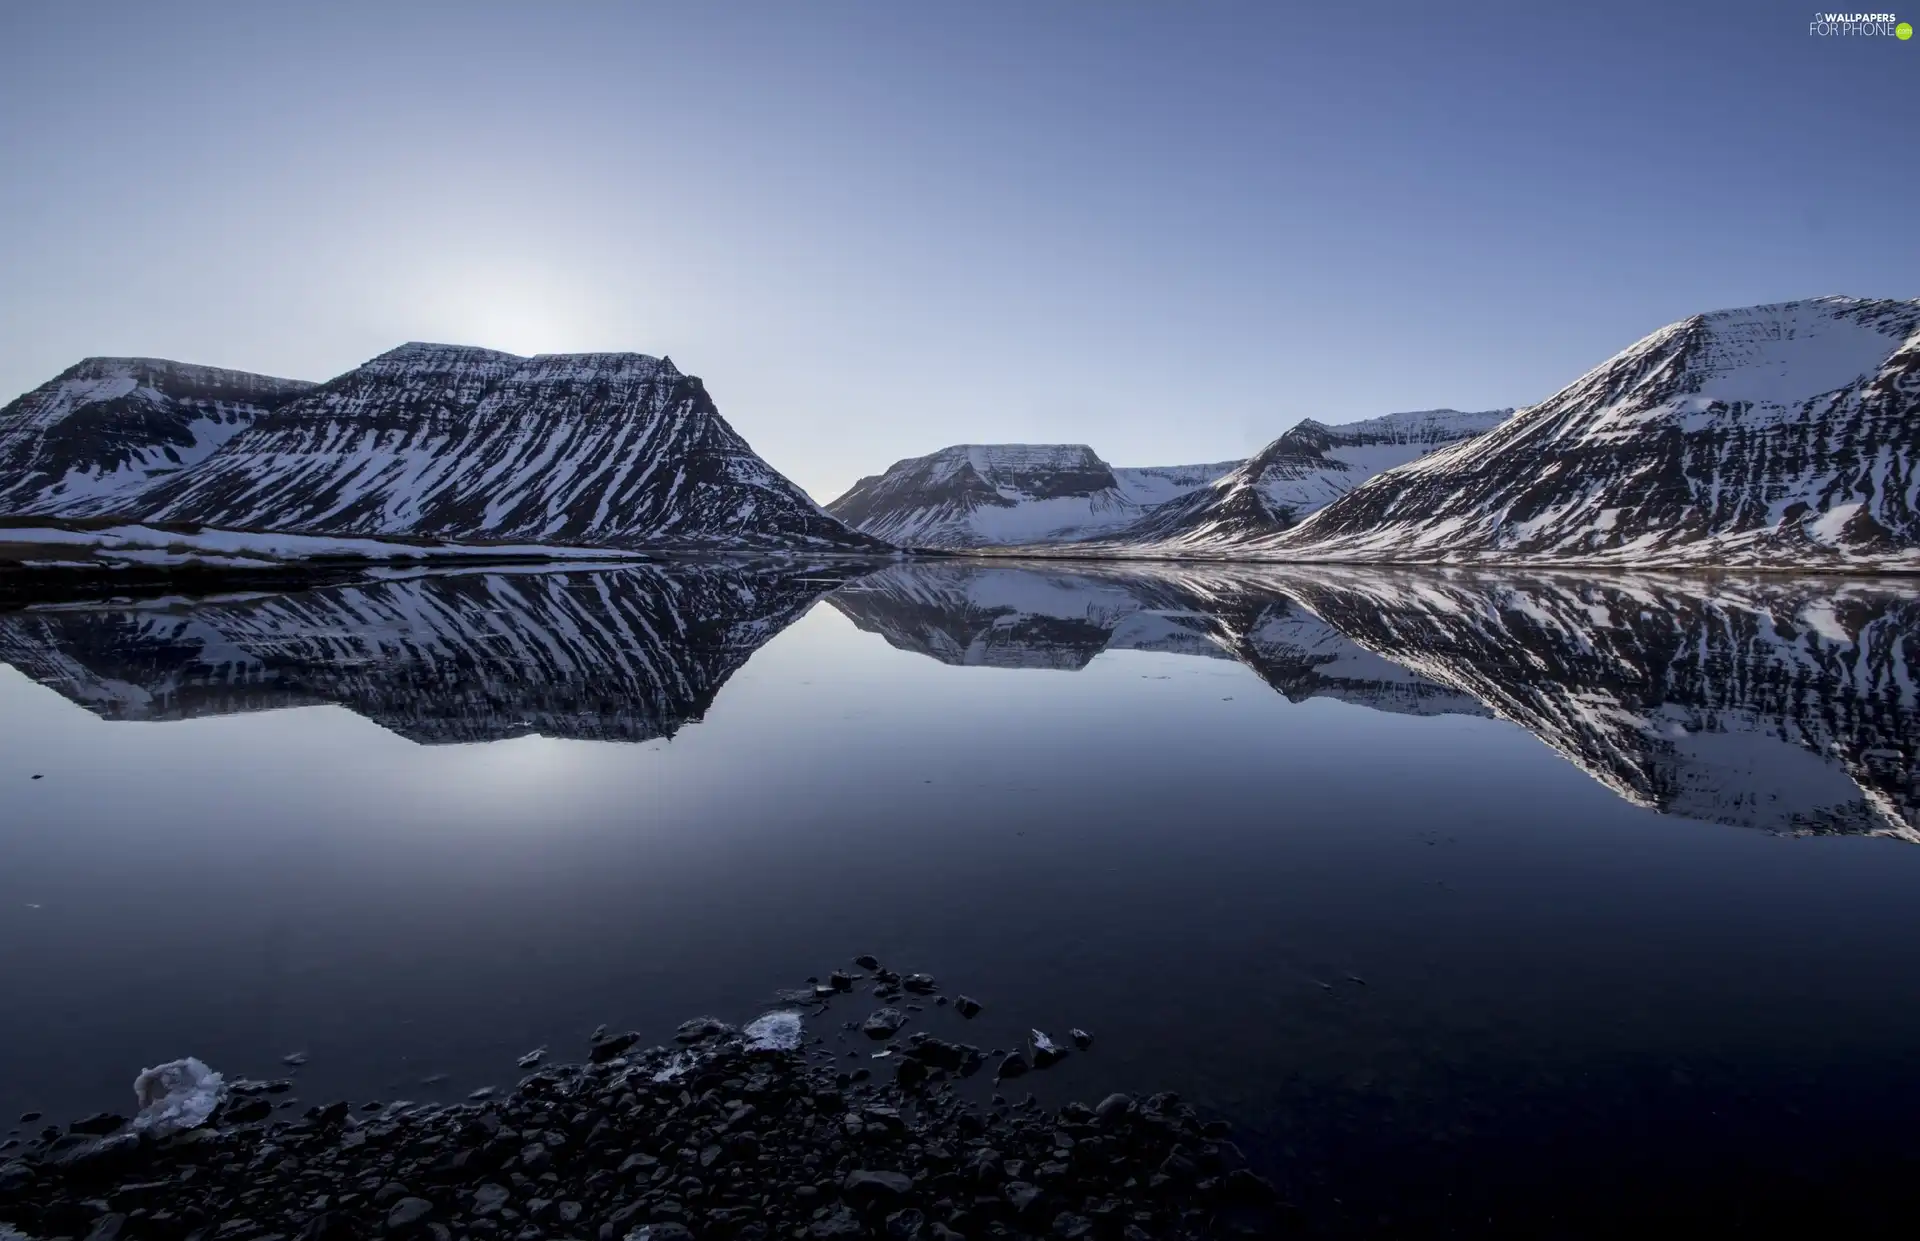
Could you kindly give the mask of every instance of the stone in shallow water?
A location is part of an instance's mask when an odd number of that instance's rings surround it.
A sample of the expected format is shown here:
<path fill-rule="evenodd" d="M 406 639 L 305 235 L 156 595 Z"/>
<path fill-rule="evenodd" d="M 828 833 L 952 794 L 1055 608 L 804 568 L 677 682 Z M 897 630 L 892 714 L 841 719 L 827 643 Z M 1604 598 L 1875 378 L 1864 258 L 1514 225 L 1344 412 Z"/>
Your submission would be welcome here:
<path fill-rule="evenodd" d="M 862 1027 L 863 1032 L 869 1037 L 877 1040 L 889 1038 L 906 1024 L 906 1015 L 898 1009 L 890 1007 L 884 1007 L 877 1010 L 867 1018 Z"/>
<path fill-rule="evenodd" d="M 747 1037 L 746 1047 L 750 1050 L 792 1050 L 799 1047 L 803 1030 L 802 1018 L 799 1013 L 788 1011 L 775 1011 L 764 1014 L 746 1025 L 742 1032 Z"/>

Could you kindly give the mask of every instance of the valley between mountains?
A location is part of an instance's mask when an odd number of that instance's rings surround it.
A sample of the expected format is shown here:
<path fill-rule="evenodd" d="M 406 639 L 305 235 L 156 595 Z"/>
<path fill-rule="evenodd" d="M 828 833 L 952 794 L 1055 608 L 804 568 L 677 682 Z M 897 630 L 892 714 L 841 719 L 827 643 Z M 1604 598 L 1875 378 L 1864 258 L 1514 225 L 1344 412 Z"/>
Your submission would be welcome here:
<path fill-rule="evenodd" d="M 321 384 L 142 358 L 88 358 L 0 410 L 0 563 L 38 569 L 186 563 L 258 567 L 294 561 L 431 559 L 491 552 L 520 558 L 706 552 L 882 557 L 918 553 L 1151 559 L 1911 571 L 1920 565 L 1920 302 L 1834 296 L 1699 314 L 1652 332 L 1531 407 L 1472 412 L 1435 408 L 1331 426 L 1307 416 L 1244 461 L 1114 467 L 1087 445 L 958 445 L 897 463 L 823 506 L 760 457 L 723 417 L 705 384 L 662 357 L 633 353 L 521 356 L 457 345 L 406 344 Z"/>

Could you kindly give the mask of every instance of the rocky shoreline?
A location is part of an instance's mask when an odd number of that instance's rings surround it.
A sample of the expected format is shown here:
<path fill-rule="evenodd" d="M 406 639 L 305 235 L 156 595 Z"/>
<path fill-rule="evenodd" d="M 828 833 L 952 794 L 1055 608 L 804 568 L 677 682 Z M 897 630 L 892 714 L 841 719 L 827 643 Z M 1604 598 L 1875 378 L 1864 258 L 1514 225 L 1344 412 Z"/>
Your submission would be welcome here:
<path fill-rule="evenodd" d="M 642 1049 L 639 1034 L 596 1031 L 582 1063 L 541 1066 L 542 1052 L 521 1058 L 531 1073 L 496 1098 L 487 1090 L 462 1105 L 336 1102 L 293 1116 L 277 1102 L 290 1081 L 221 1083 L 182 1069 L 166 1078 L 218 1090 L 200 1110 L 178 1096 L 150 1101 L 138 1117 L 94 1116 L 13 1146 L 0 1163 L 0 1240 L 13 1228 L 38 1241 L 293 1241 L 405 1237 L 428 1241 L 750 1241 L 823 1238 L 1116 1238 L 1124 1241 L 1278 1235 L 1292 1222 L 1288 1209 L 1229 1139 L 1227 1126 L 1167 1093 L 1044 1108 L 1030 1095 L 1011 1103 L 1012 1081 L 1093 1045 L 1084 1030 L 1058 1042 L 1035 1030 L 1024 1048 L 986 1050 L 917 1029 L 932 1008 L 969 1018 L 980 1006 L 962 995 L 950 1003 L 929 976 L 896 973 L 863 956 L 856 966 L 782 995 L 782 1006 L 739 1029 L 711 1017 L 685 1022 L 670 1045 Z M 873 999 L 861 1020 L 829 1020 L 837 999 L 853 1004 L 860 983 Z"/>

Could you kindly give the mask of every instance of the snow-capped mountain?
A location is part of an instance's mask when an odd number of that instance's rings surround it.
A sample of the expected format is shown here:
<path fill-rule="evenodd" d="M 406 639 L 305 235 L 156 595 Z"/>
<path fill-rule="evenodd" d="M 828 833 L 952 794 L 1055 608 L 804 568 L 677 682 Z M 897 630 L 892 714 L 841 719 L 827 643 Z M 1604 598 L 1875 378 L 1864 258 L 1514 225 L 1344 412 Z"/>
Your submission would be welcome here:
<path fill-rule="evenodd" d="M 1474 437 L 1500 424 L 1512 410 L 1470 412 L 1436 410 L 1392 414 L 1332 427 L 1311 419 L 1303 420 L 1232 471 L 1144 515 L 1139 521 L 1106 537 L 1111 541 L 1175 555 L 1186 549 L 1213 551 L 1287 530 L 1374 476 L 1424 456 L 1439 447 Z"/>
<path fill-rule="evenodd" d="M 262 417 L 315 386 L 308 382 L 155 359 L 91 357 L 0 409 L 0 515 L 88 516 L 109 511 L 161 478 L 196 464 Z"/>
<path fill-rule="evenodd" d="M 699 378 L 684 375 L 667 359 L 632 353 L 518 356 L 478 348 L 414 343 L 400 347 L 314 389 L 236 438 L 198 467 L 139 495 L 124 515 L 144 520 L 317 534 L 374 534 L 628 547 L 655 546 L 878 550 L 881 544 L 847 529 L 757 456 L 721 417 Z"/>
<path fill-rule="evenodd" d="M 1517 560 L 1650 566 L 1688 564 L 1920 567 L 1920 302 L 1829 297 L 1698 315 L 1653 332 L 1546 400 L 1486 434 L 1375 478 L 1288 532 L 1236 547 L 1241 554 L 1336 560 Z"/>
<path fill-rule="evenodd" d="M 1232 468 L 1235 463 L 1133 468 L 1112 468 L 1087 445 L 955 445 L 929 455 L 897 462 L 882 475 L 863 478 L 826 509 L 857 530 L 905 547 L 962 548 L 1059 542 L 1088 537 L 1124 528 L 1151 509 L 1192 491 Z"/>
<path fill-rule="evenodd" d="M 614 569 L 470 573 L 351 585 L 180 608 L 164 606 L 0 612 L 0 660 L 110 720 L 167 720 L 319 704 L 338 704 L 406 738 L 425 744 L 495 740 L 526 735 L 634 742 L 669 736 L 702 717 L 729 676 L 851 570 L 841 567 L 706 562 L 636 565 Z"/>

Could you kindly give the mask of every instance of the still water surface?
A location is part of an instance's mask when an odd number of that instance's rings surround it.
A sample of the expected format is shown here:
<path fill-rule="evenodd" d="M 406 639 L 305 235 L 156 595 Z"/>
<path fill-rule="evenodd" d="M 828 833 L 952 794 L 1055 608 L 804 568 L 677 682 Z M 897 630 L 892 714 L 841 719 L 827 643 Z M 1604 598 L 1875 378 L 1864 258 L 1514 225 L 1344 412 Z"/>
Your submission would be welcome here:
<path fill-rule="evenodd" d="M 0 1119 L 33 1107 L 58 1117 L 125 1105 L 139 1067 L 190 1053 L 233 1076 L 277 1076 L 297 1050 L 301 1099 L 447 1098 L 515 1079 L 514 1057 L 541 1044 L 570 1059 L 602 1021 L 662 1040 L 687 1016 L 753 1017 L 776 991 L 868 951 L 981 999 L 972 1041 L 1011 1047 L 1027 1026 L 1089 1028 L 1099 1045 L 1034 1081 L 1056 1096 L 1173 1088 L 1231 1119 L 1294 1198 L 1327 1227 L 1598 1217 L 1633 1204 L 1686 1202 L 1726 1224 L 1808 1200 L 1869 1223 L 1908 1197 L 1920 1162 L 1920 702 L 1920 590 L 1885 582 L 1144 569 L 954 564 L 852 570 L 741 564 L 434 576 L 275 596 L 18 612 L 0 616 Z"/>

